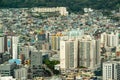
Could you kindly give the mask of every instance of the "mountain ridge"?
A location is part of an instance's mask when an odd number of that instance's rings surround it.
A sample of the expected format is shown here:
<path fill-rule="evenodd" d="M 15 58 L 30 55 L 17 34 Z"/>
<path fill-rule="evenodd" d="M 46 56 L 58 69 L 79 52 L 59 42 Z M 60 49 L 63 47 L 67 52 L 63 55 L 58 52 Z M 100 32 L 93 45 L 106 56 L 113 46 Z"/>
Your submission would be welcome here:
<path fill-rule="evenodd" d="M 119 9 L 120 7 L 120 0 L 0 0 L 0 8 L 18 8 L 29 7 L 27 8 L 32 7 L 58 7 L 63 6 L 68 8 L 68 10 L 75 12 L 79 12 L 83 11 L 83 8 L 88 7 L 95 9 L 101 9 L 108 10 Z"/>

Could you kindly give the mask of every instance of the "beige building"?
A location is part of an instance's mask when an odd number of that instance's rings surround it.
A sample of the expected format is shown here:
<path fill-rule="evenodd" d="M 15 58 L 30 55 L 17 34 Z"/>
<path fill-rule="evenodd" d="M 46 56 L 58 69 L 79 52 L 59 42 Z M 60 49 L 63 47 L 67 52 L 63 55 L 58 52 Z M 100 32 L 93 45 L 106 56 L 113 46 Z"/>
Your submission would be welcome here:
<path fill-rule="evenodd" d="M 4 51 L 4 36 L 0 36 L 0 53 L 3 53 Z"/>
<path fill-rule="evenodd" d="M 61 14 L 59 15 L 67 16 L 68 14 L 67 8 L 65 7 L 53 7 L 51 8 L 32 8 L 32 12 L 42 12 L 40 13 L 45 12 L 59 12 Z"/>
<path fill-rule="evenodd" d="M 118 46 L 119 42 L 119 38 L 118 34 L 119 36 L 118 32 L 113 32 L 109 34 L 105 32 L 101 34 L 101 44 L 103 44 L 103 46 L 114 47 Z"/>
<path fill-rule="evenodd" d="M 89 36 L 86 36 L 82 37 L 82 38 L 78 40 L 78 46 L 79 44 L 78 49 L 79 58 L 78 61 L 79 61 L 78 66 L 80 67 L 81 66 L 86 67 L 92 69 L 93 69 L 98 66 L 100 65 L 100 40 L 97 40 L 93 39 Z"/>
<path fill-rule="evenodd" d="M 100 67 L 100 42 L 99 38 L 98 40 L 93 39 L 92 37 L 87 35 L 87 36 L 82 37 L 78 39 L 72 40 L 63 40 L 63 38 L 60 42 L 60 68 L 63 69 L 71 68 L 82 67 L 86 67 L 90 69 L 94 69 L 98 67 L 99 65 Z"/>
<path fill-rule="evenodd" d="M 60 68 L 63 69 L 72 68 L 76 68 L 77 66 L 77 60 L 78 62 L 77 58 L 78 60 L 77 55 L 78 55 L 77 52 L 78 54 L 76 46 L 76 41 L 74 40 L 66 40 L 68 41 L 63 40 L 61 41 L 60 42 Z"/>

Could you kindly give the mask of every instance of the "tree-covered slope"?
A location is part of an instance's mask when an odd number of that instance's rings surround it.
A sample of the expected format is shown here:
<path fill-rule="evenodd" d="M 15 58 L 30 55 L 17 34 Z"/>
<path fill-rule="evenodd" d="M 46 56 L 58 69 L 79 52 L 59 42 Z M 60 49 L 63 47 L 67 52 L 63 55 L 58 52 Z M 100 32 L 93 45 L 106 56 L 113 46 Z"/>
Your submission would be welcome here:
<path fill-rule="evenodd" d="M 19 7 L 50 7 L 63 6 L 68 7 L 68 9 L 72 11 L 76 11 L 77 12 L 82 10 L 82 8 L 86 7 L 90 7 L 96 9 L 108 9 L 106 10 L 116 9 L 120 8 L 120 0 L 0 0 L 0 7 L 8 8 L 8 7 L 12 8 L 11 7 L 13 8 L 16 7 L 14 8 Z"/>

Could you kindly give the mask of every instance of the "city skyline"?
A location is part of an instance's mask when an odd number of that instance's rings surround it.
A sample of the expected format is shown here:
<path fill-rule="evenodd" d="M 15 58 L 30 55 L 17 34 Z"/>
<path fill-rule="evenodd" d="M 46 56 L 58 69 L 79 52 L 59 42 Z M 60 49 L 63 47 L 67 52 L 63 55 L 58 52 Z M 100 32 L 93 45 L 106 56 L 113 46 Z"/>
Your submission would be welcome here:
<path fill-rule="evenodd" d="M 44 7 L 46 8 L 34 7 L 31 8 L 12 8 L 0 9 L 0 80 L 10 80 L 8 79 L 15 80 L 119 80 L 120 78 L 119 72 L 120 66 L 119 68 L 120 54 L 120 21 L 118 20 L 119 16 L 118 15 L 116 20 L 116 14 L 119 14 L 119 11 L 115 10 L 111 10 L 112 14 L 107 16 L 100 10 L 93 9 L 89 7 L 84 9 L 84 14 L 79 13 L 69 12 L 67 7 Z"/>

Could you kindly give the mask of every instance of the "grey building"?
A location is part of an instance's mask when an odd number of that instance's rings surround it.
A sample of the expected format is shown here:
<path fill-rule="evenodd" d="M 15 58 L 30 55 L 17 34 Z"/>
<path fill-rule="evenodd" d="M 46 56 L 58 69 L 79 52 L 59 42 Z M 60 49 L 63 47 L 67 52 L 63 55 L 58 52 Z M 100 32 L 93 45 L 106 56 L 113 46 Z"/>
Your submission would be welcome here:
<path fill-rule="evenodd" d="M 117 70 L 117 80 L 119 80 L 120 78 L 120 64 L 117 64 L 116 68 Z"/>
<path fill-rule="evenodd" d="M 28 72 L 28 68 L 24 67 L 22 67 L 22 68 L 14 70 L 15 74 L 15 78 L 19 80 L 27 80 Z"/>
<path fill-rule="evenodd" d="M 39 77 L 44 75 L 43 72 L 43 70 L 41 66 L 42 64 L 42 53 L 38 51 L 35 51 L 31 53 L 31 66 L 33 79 L 35 77 Z"/>
<path fill-rule="evenodd" d="M 14 78 L 14 69 L 18 68 L 16 67 L 18 66 L 14 63 L 12 64 L 1 64 L 0 67 L 0 72 L 1 76 L 13 76 Z"/>
<path fill-rule="evenodd" d="M 9 55 L 6 51 L 6 53 L 0 53 L 0 64 L 4 63 L 4 62 L 9 60 L 10 58 L 10 53 Z"/>
<path fill-rule="evenodd" d="M 0 54 L 1 55 L 0 58 L 2 59 L 2 63 L 3 63 L 9 60 L 10 58 L 10 54 L 7 52 L 3 53 Z"/>
<path fill-rule="evenodd" d="M 42 65 L 42 53 L 37 51 L 35 51 L 31 53 L 31 67 L 40 66 Z"/>

